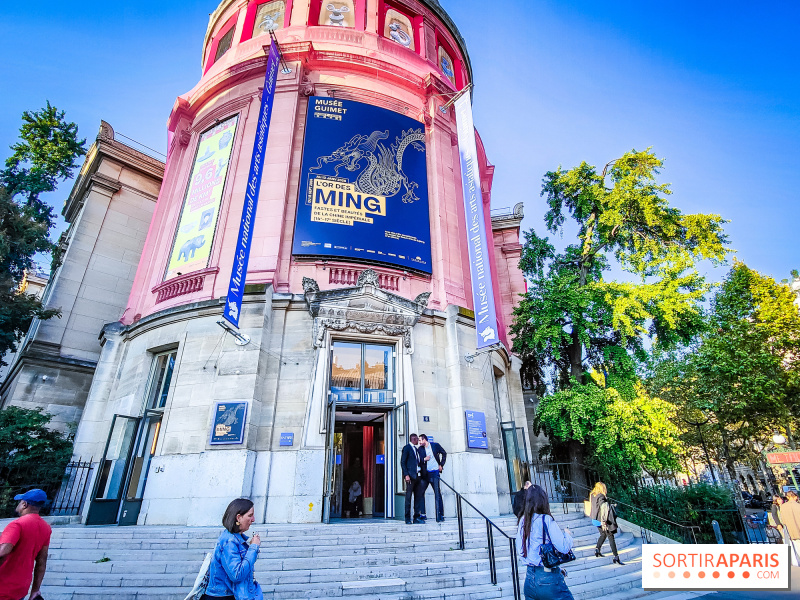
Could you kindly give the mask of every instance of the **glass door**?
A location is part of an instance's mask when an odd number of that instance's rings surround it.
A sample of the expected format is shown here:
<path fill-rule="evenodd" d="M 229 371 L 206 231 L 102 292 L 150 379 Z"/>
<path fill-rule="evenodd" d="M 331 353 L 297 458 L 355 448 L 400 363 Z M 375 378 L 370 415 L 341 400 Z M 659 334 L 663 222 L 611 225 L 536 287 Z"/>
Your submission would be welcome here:
<path fill-rule="evenodd" d="M 103 457 L 98 466 L 98 473 L 87 517 L 86 525 L 114 524 L 117 520 L 127 468 L 136 437 L 140 418 L 114 414 L 109 435 Z"/>
<path fill-rule="evenodd" d="M 516 428 L 513 422 L 502 423 L 503 442 L 510 488 L 512 494 L 522 489 L 526 477 L 525 468 L 527 461 L 522 428 Z"/>
<path fill-rule="evenodd" d="M 330 523 L 332 509 L 332 505 L 336 498 L 337 486 L 334 480 L 334 473 L 336 466 L 336 457 L 342 455 L 337 453 L 335 442 L 336 394 L 331 393 L 329 396 L 326 419 L 326 466 L 324 486 L 322 522 L 326 524 Z"/>
<path fill-rule="evenodd" d="M 136 525 L 141 508 L 142 500 L 151 460 L 155 453 L 161 426 L 162 412 L 151 412 L 142 419 L 137 438 L 136 448 L 133 453 L 125 493 L 123 498 L 118 521 L 119 525 Z"/>

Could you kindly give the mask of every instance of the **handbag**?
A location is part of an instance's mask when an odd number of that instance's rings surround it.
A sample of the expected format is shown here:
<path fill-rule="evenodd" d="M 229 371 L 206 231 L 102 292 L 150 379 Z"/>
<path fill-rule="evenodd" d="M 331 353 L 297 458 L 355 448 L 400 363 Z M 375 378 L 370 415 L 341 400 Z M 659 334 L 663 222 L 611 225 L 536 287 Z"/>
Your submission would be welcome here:
<path fill-rule="evenodd" d="M 184 600 L 200 600 L 205 593 L 208 586 L 210 574 L 210 565 L 212 557 L 212 553 L 207 553 L 201 567 L 193 586 L 191 590 Z"/>
<path fill-rule="evenodd" d="M 549 533 L 546 524 L 545 515 L 542 515 L 543 523 L 543 540 L 541 545 L 539 551 L 543 566 L 550 569 L 555 568 L 562 564 L 576 560 L 576 558 L 571 548 L 567 553 L 563 553 L 557 550 L 550 539 Z"/>

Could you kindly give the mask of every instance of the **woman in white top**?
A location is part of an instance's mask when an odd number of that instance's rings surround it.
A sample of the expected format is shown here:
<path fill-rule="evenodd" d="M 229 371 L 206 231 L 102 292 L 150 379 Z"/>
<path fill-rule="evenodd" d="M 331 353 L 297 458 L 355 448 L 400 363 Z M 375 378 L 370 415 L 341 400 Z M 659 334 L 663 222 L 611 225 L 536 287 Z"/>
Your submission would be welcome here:
<path fill-rule="evenodd" d="M 573 540 L 568 530 L 562 531 L 550 513 L 549 501 L 546 493 L 538 484 L 527 488 L 525 496 L 525 508 L 518 524 L 517 543 L 520 561 L 528 567 L 524 587 L 525 600 L 573 600 L 573 596 L 566 585 L 563 574 L 560 568 L 549 569 L 543 566 L 539 552 L 544 539 L 544 527 L 547 528 L 548 537 L 558 551 L 566 553 L 573 548 Z"/>

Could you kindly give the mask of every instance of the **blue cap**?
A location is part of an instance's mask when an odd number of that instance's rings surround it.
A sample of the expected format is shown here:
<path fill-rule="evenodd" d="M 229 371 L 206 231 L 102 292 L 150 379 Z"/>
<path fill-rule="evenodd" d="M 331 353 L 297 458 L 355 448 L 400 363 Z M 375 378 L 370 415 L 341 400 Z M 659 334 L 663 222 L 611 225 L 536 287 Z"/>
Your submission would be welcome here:
<path fill-rule="evenodd" d="M 29 503 L 43 503 L 47 501 L 47 495 L 43 490 L 39 489 L 33 489 L 28 491 L 23 494 L 16 495 L 13 500 L 20 501 L 25 501 Z"/>

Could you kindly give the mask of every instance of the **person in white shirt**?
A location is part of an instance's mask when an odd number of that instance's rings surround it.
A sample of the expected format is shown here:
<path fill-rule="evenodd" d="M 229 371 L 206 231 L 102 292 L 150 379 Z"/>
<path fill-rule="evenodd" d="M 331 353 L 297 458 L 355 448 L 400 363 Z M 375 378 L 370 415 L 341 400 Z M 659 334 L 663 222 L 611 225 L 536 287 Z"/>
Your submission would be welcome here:
<path fill-rule="evenodd" d="M 569 530 L 562 531 L 550 513 L 549 501 L 546 492 L 538 485 L 534 485 L 525 490 L 525 509 L 518 523 L 517 544 L 520 561 L 528 568 L 524 586 L 524 595 L 527 600 L 575 600 L 564 580 L 564 574 L 560 568 L 549 569 L 543 566 L 540 554 L 540 549 L 544 541 L 544 528 L 546 527 L 549 539 L 558 552 L 567 553 L 573 548 L 573 540 Z"/>

